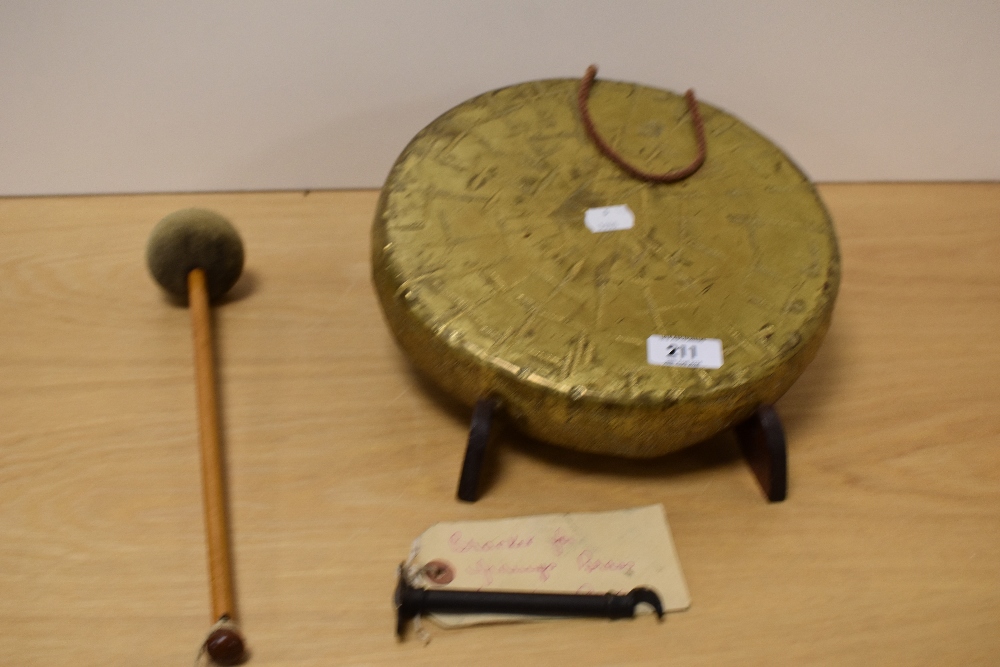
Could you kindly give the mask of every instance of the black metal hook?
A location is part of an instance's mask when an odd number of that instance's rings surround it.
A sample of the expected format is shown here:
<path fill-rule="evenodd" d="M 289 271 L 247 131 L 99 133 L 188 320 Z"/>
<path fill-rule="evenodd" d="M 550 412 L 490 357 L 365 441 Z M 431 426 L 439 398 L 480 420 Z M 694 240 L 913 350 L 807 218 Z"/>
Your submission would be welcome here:
<path fill-rule="evenodd" d="M 394 597 L 397 613 L 396 633 L 401 640 L 404 635 L 406 623 L 412 618 L 429 613 L 481 614 L 485 613 L 563 617 L 593 617 L 615 619 L 634 617 L 636 605 L 641 603 L 650 604 L 661 620 L 664 612 L 658 593 L 648 588 L 638 587 L 625 594 L 595 594 L 583 593 L 575 594 L 511 592 L 468 590 L 447 590 L 412 587 L 406 578 L 405 567 L 400 566 L 399 579 Z"/>

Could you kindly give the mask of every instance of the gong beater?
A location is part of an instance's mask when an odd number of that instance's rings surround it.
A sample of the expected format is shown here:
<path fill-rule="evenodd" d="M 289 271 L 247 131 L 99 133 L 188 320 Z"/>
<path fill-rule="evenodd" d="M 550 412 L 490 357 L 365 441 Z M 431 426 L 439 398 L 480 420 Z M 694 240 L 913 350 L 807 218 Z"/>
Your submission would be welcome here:
<path fill-rule="evenodd" d="M 237 665 L 246 658 L 244 640 L 236 623 L 232 568 L 226 507 L 210 312 L 210 299 L 220 297 L 235 285 L 243 269 L 244 257 L 243 243 L 237 231 L 227 219 L 212 211 L 193 208 L 175 212 L 165 217 L 154 227 L 147 245 L 147 264 L 154 278 L 168 293 L 190 305 L 194 350 L 204 508 L 213 626 L 202 648 L 216 664 Z"/>
<path fill-rule="evenodd" d="M 579 81 L 563 79 L 529 82 L 480 95 L 445 113 L 416 135 L 397 160 L 386 181 L 373 224 L 373 280 L 390 329 L 415 366 L 452 396 L 476 408 L 459 496 L 472 501 L 492 413 L 499 407 L 520 430 L 541 440 L 578 450 L 636 458 L 657 456 L 695 443 L 735 426 L 771 501 L 785 498 L 784 435 L 771 405 L 787 390 L 813 358 L 828 327 L 839 284 L 840 262 L 832 221 L 808 178 L 774 145 L 732 115 L 699 102 L 708 156 L 698 172 L 679 182 L 659 184 L 639 180 L 603 155 L 585 131 L 578 106 Z M 689 163 L 698 150 L 686 99 L 671 92 L 635 84 L 599 80 L 588 93 L 592 123 L 623 158 L 650 171 L 666 172 Z M 652 365 L 646 354 L 651 336 L 721 340 L 723 364 L 716 369 Z M 623 205 L 634 213 L 633 227 L 594 234 L 584 223 L 588 209 Z"/>

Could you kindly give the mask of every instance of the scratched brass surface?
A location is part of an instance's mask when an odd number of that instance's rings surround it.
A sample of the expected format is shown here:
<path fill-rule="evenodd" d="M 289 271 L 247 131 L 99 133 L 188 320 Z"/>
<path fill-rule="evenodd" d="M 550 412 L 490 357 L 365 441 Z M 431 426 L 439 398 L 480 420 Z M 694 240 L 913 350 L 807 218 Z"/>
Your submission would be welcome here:
<path fill-rule="evenodd" d="M 680 183 L 656 185 L 635 180 L 598 153 L 584 133 L 575 104 L 576 80 L 551 80 L 521 84 L 476 97 L 447 112 L 419 133 L 400 155 L 385 184 L 373 226 L 373 279 L 390 328 L 413 363 L 452 395 L 470 405 L 482 395 L 497 395 L 520 428 L 535 437 L 571 448 L 632 457 L 655 456 L 710 437 L 785 392 L 812 359 L 829 324 L 840 276 L 839 254 L 831 220 L 811 183 L 777 147 L 729 114 L 702 103 L 709 158 L 697 173 Z M 628 158 L 648 170 L 665 171 L 687 164 L 697 151 L 684 99 L 673 93 L 636 85 L 598 80 L 591 93 L 591 111 L 598 129 Z M 661 367 L 647 364 L 646 339 L 651 335 L 722 339 L 725 363 L 719 370 Z M 583 225 L 587 208 L 627 204 L 636 217 L 633 229 L 594 234 Z"/>

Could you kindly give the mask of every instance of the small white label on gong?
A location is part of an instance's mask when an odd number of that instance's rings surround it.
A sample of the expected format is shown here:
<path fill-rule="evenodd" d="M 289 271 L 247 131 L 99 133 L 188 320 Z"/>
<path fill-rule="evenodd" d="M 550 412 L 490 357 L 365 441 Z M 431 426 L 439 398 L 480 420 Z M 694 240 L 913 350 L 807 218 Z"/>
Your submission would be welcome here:
<path fill-rule="evenodd" d="M 588 209 L 585 213 L 585 225 L 590 231 L 595 233 L 630 229 L 634 226 L 635 215 L 627 205 L 615 205 Z"/>
<path fill-rule="evenodd" d="M 694 368 L 719 369 L 723 364 L 723 352 L 721 339 L 698 339 L 650 335 L 647 340 L 647 362 L 653 365 Z"/>

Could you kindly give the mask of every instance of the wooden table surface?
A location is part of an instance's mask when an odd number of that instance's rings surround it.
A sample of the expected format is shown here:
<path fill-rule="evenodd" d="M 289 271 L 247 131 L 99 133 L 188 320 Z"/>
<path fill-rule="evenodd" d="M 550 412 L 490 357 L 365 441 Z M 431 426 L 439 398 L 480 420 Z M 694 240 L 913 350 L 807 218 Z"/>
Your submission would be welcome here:
<path fill-rule="evenodd" d="M 191 665 L 210 622 L 201 507 L 188 312 L 168 302 L 145 272 L 144 247 L 150 228 L 163 215 L 188 205 L 213 208 L 229 216 L 242 231 L 248 254 L 247 272 L 216 316 L 239 609 L 255 665 L 1000 665 L 1000 184 L 839 184 L 820 187 L 840 234 L 844 272 L 832 328 L 816 360 L 778 405 L 789 438 L 790 488 L 787 502 L 768 506 L 730 438 L 721 438 L 648 463 L 579 455 L 506 434 L 484 499 L 470 506 L 454 499 L 469 413 L 437 396 L 409 369 L 382 321 L 369 279 L 369 230 L 377 192 L 305 192 L 0 199 L 0 666 Z M 664 503 L 692 596 L 693 607 L 658 624 L 647 616 L 632 621 L 574 620 L 432 632 L 431 644 L 393 636 L 395 570 L 415 536 L 437 521 L 613 509 Z"/>

